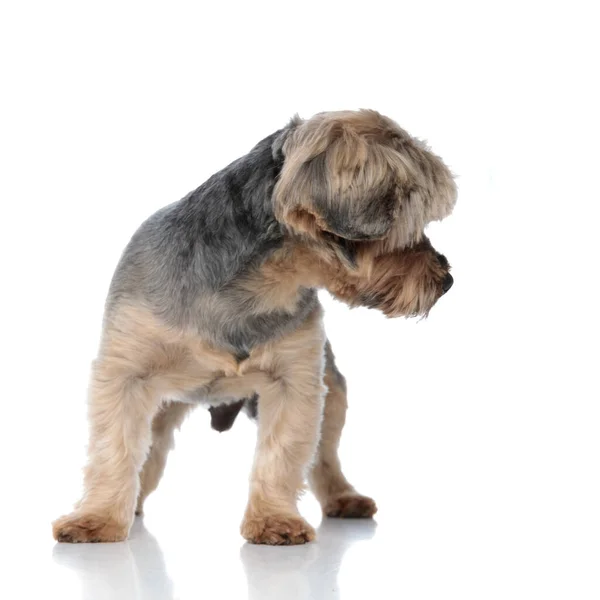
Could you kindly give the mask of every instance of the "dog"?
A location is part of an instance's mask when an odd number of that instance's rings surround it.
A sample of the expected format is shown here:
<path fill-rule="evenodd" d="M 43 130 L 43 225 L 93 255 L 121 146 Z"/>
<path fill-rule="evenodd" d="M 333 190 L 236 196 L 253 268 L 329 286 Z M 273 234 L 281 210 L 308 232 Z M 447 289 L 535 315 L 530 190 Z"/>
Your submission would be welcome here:
<path fill-rule="evenodd" d="M 371 518 L 377 509 L 374 500 L 358 493 L 343 475 L 337 451 L 346 413 L 346 384 L 325 334 L 317 290 L 324 289 L 347 304 L 378 309 L 389 317 L 425 316 L 453 283 L 448 260 L 434 249 L 423 231 L 428 223 L 448 216 L 458 196 L 454 177 L 442 160 L 390 119 L 372 110 L 322 112 L 307 120 L 296 117 L 181 200 L 158 211 L 141 225 L 127 246 L 116 269 L 107 298 L 98 358 L 93 362 L 88 405 L 90 432 L 83 496 L 72 513 L 53 522 L 53 536 L 60 542 L 114 542 L 126 539 L 136 513 L 142 513 L 144 501 L 159 483 L 176 430 L 194 405 L 210 406 L 213 428 L 227 430 L 242 408 L 257 420 L 258 436 L 247 505 L 240 532 L 250 543 L 299 544 L 314 540 L 315 530 L 298 514 L 297 499 L 306 478 L 327 517 Z"/>

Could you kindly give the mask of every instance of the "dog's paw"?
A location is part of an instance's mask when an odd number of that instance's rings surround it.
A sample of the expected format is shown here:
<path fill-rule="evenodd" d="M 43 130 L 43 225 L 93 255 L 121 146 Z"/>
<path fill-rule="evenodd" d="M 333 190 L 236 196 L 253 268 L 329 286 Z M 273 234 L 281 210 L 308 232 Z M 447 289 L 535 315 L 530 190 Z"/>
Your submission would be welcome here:
<path fill-rule="evenodd" d="M 128 527 L 120 524 L 105 516 L 89 515 L 84 514 L 72 513 L 56 520 L 53 524 L 53 536 L 59 542 L 77 543 L 94 542 L 117 542 L 125 540 L 128 534 Z"/>
<path fill-rule="evenodd" d="M 241 533 L 244 538 L 252 543 L 258 544 L 279 545 L 294 545 L 303 544 L 311 541 L 315 539 L 315 530 L 303 519 L 299 516 L 287 515 L 272 515 L 261 517 L 246 517 L 243 522 L 241 528 Z"/>
<path fill-rule="evenodd" d="M 371 518 L 377 511 L 377 507 L 375 501 L 369 497 L 363 496 L 355 492 L 347 492 L 328 500 L 324 508 L 324 512 L 326 516 L 336 518 Z"/>

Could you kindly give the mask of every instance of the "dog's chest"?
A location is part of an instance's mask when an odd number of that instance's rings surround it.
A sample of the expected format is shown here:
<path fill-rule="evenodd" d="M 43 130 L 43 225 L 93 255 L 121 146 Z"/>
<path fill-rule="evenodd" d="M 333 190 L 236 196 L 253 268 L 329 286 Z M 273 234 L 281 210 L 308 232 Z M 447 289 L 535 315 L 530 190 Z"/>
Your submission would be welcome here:
<path fill-rule="evenodd" d="M 235 302 L 226 297 L 219 297 L 216 301 L 212 301 L 208 307 L 202 305 L 197 313 L 198 323 L 198 328 L 203 338 L 208 340 L 216 346 L 226 349 L 234 355 L 239 362 L 247 359 L 255 348 L 283 336 L 297 328 L 318 305 L 318 297 L 315 289 L 302 289 L 299 294 L 297 303 L 293 310 L 277 308 L 268 311 L 254 312 L 246 308 L 252 301 Z"/>

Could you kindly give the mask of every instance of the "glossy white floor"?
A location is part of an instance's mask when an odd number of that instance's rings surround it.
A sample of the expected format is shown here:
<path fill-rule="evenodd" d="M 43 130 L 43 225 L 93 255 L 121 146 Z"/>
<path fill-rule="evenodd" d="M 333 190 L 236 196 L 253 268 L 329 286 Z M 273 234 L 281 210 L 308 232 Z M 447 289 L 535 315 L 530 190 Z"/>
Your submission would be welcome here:
<path fill-rule="evenodd" d="M 318 529 L 318 541 L 304 546 L 275 548 L 246 545 L 238 535 L 253 447 L 254 426 L 242 415 L 231 432 L 219 434 L 209 429 L 208 413 L 199 409 L 183 426 L 161 486 L 147 502 L 145 519 L 137 519 L 127 543 L 88 545 L 54 544 L 49 521 L 68 509 L 77 495 L 85 434 L 83 411 L 75 401 L 77 388 L 84 388 L 77 352 L 65 363 L 65 356 L 45 355 L 44 364 L 28 388 L 32 397 L 45 399 L 21 414 L 19 422 L 5 424 L 4 440 L 13 443 L 6 456 L 9 485 L 2 490 L 6 513 L 3 587 L 20 592 L 9 597 L 36 598 L 50 592 L 63 599 L 161 599 L 213 598 L 288 599 L 419 598 L 596 598 L 600 588 L 597 576 L 599 558 L 598 409 L 589 380 L 576 381 L 560 373 L 558 363 L 537 358 L 528 335 L 501 357 L 484 341 L 490 337 L 500 342 L 518 333 L 491 324 L 461 336 L 452 313 L 469 300 L 457 278 L 456 289 L 422 323 L 388 322 L 368 312 L 347 311 L 328 302 L 330 336 L 338 346 L 339 365 L 348 373 L 351 407 L 342 450 L 346 471 L 358 489 L 375 497 L 381 510 L 374 521 L 321 520 L 317 502 L 308 494 L 301 503 L 302 512 Z M 405 341 L 382 348 L 369 346 L 371 336 Z M 61 390 L 59 374 L 44 378 L 52 369 L 72 378 Z"/>
<path fill-rule="evenodd" d="M 590 3 L 369 2 L 354 11 L 348 3 L 280 3 L 260 11 L 260 2 L 171 4 L 58 2 L 4 3 L 0 17 L 0 55 L 4 56 L 0 143 L 2 371 L 0 598 L 115 600 L 218 598 L 285 599 L 597 599 L 600 594 L 600 413 L 598 386 L 598 142 L 597 36 Z M 163 481 L 124 544 L 59 546 L 51 538 L 50 523 L 77 500 L 86 441 L 85 399 L 88 369 L 95 352 L 107 286 L 121 250 L 139 223 L 157 208 L 181 197 L 298 112 L 305 117 L 322 110 L 361 107 L 378 108 L 430 143 L 459 176 L 460 198 L 453 217 L 427 231 L 452 264 L 455 286 L 424 321 L 387 320 L 374 311 L 348 309 L 324 296 L 327 331 L 349 386 L 350 411 L 340 453 L 350 481 L 380 505 L 375 521 L 323 521 L 310 493 L 303 498 L 300 510 L 318 530 L 318 540 L 303 547 L 249 547 L 239 535 L 254 444 L 254 426 L 242 416 L 226 435 L 210 431 L 208 413 L 199 410 L 183 425 Z"/>

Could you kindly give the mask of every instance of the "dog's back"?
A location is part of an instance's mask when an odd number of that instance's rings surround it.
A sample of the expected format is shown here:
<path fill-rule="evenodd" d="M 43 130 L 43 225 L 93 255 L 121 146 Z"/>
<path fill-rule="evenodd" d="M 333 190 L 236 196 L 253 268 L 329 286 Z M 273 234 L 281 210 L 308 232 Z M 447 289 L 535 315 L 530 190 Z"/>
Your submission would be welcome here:
<path fill-rule="evenodd" d="M 120 301 L 130 299 L 141 300 L 170 325 L 196 328 L 204 337 L 244 355 L 254 343 L 263 341 L 308 314 L 316 302 L 316 293 L 306 290 L 299 302 L 297 314 L 276 310 L 257 315 L 250 305 L 252 298 L 246 297 L 231 285 L 247 271 L 257 265 L 284 241 L 282 227 L 275 218 L 271 198 L 273 189 L 284 158 L 274 147 L 275 140 L 282 134 L 281 130 L 260 141 L 250 152 L 211 177 L 183 199 L 160 210 L 145 221 L 131 239 L 123 254 L 112 281 L 106 308 L 107 317 Z"/>

